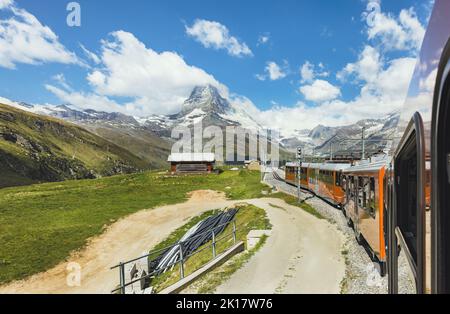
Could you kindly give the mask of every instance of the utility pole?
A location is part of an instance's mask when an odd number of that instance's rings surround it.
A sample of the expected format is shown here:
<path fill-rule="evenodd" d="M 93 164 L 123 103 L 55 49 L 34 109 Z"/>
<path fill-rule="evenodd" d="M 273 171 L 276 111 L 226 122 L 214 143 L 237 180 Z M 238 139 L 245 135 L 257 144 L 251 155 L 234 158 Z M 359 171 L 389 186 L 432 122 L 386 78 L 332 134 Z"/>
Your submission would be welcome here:
<path fill-rule="evenodd" d="M 363 127 L 362 130 L 362 158 L 360 159 L 364 160 L 365 158 L 365 133 L 366 127 Z"/>
<path fill-rule="evenodd" d="M 302 153 L 302 149 L 303 148 L 299 147 L 297 149 L 298 171 L 298 182 L 297 186 L 298 200 L 299 205 L 301 202 L 301 163 Z"/>

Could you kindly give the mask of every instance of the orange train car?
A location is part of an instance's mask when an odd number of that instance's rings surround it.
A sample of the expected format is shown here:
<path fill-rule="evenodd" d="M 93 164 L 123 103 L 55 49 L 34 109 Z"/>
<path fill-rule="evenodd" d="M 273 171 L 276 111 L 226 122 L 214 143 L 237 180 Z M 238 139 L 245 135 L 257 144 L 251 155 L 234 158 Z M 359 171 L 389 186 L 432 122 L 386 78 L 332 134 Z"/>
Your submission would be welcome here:
<path fill-rule="evenodd" d="M 385 219 L 384 192 L 385 172 L 390 160 L 385 156 L 380 156 L 359 163 L 353 166 L 349 164 L 317 163 L 302 163 L 301 170 L 301 180 L 298 179 L 298 163 L 287 163 L 285 171 L 285 178 L 286 182 L 296 186 L 301 182 L 301 187 L 310 191 L 321 198 L 341 208 L 346 216 L 350 226 L 353 226 L 357 240 L 361 244 L 365 242 L 372 253 L 372 259 L 378 263 L 380 272 L 384 276 L 386 268 Z"/>
<path fill-rule="evenodd" d="M 350 164 L 317 163 L 302 163 L 301 167 L 300 180 L 298 174 L 298 163 L 287 163 L 285 169 L 285 181 L 290 184 L 297 186 L 300 182 L 302 188 L 306 189 L 333 204 L 339 206 L 344 203 L 345 193 L 341 184 L 341 174 L 342 170 L 348 168 Z"/>
<path fill-rule="evenodd" d="M 307 171 L 307 177 L 308 189 L 327 201 L 341 207 L 345 200 L 345 193 L 341 183 L 341 174 L 342 170 L 347 169 L 351 164 L 340 164 L 326 163 L 324 164 L 307 164 L 303 165 Z"/>
<path fill-rule="evenodd" d="M 385 175 L 386 171 L 389 167 L 389 159 L 385 156 L 363 161 L 343 171 L 342 180 L 346 195 L 343 210 L 349 224 L 353 227 L 357 241 L 361 243 L 365 241 L 372 254 L 372 259 L 378 262 L 380 268 L 380 272 L 383 276 L 386 271 L 387 254 L 386 253 L 386 219 L 385 196 L 386 184 Z"/>

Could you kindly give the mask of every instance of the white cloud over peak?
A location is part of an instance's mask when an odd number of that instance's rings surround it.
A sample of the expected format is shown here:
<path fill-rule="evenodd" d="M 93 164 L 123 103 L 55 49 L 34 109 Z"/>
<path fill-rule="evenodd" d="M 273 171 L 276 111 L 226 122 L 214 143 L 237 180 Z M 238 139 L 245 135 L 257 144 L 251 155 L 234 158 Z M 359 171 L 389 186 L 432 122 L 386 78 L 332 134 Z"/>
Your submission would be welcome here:
<path fill-rule="evenodd" d="M 300 91 L 304 96 L 306 100 L 321 103 L 335 99 L 341 95 L 341 92 L 339 88 L 333 85 L 327 81 L 318 79 L 311 84 L 300 87 Z"/>
<path fill-rule="evenodd" d="M 188 65 L 182 57 L 174 52 L 166 51 L 158 53 L 145 45 L 132 34 L 124 31 L 117 31 L 112 33 L 108 39 L 102 41 L 101 53 L 98 57 L 100 62 L 87 76 L 87 80 L 93 89 L 94 93 L 69 93 L 59 89 L 46 87 L 57 96 L 66 102 L 73 103 L 78 106 L 82 107 L 79 103 L 85 102 L 89 106 L 89 98 L 93 99 L 91 107 L 97 109 L 94 104 L 102 108 L 111 107 L 108 111 L 117 111 L 140 116 L 152 114 L 171 114 L 179 111 L 184 101 L 195 86 L 210 84 L 217 87 L 223 96 L 228 96 L 228 89 L 211 75 L 197 67 Z M 122 97 L 130 100 L 122 106 L 112 101 L 113 97 Z"/>
<path fill-rule="evenodd" d="M 36 17 L 27 11 L 16 6 L 15 2 L 11 0 L 0 0 L 0 8 L 7 17 L 0 20 L 0 66 L 11 69 L 15 69 L 17 63 L 32 64 L 38 64 L 51 62 L 67 64 L 77 64 L 81 65 L 82 63 L 73 52 L 68 51 L 59 41 L 58 37 L 48 26 L 44 26 Z"/>
<path fill-rule="evenodd" d="M 240 42 L 235 36 L 231 36 L 227 27 L 218 22 L 199 19 L 194 21 L 193 26 L 186 26 L 186 33 L 207 48 L 222 49 L 226 49 L 229 55 L 238 57 L 249 56 L 253 56 L 252 52 L 245 42 Z"/>
<path fill-rule="evenodd" d="M 48 84 L 46 84 L 45 88 L 59 98 L 62 102 L 71 104 L 81 109 L 94 109 L 99 111 L 112 112 L 124 112 L 129 114 L 131 112 L 127 111 L 127 106 L 122 106 L 107 97 L 103 96 L 93 93 L 87 93 L 71 91 Z"/>

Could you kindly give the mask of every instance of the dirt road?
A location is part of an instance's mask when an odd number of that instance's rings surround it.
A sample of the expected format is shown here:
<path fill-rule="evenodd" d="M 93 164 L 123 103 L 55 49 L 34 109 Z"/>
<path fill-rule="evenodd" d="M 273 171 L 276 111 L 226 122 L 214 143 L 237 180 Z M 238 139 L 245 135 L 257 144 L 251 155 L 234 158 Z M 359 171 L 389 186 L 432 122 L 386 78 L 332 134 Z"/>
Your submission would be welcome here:
<path fill-rule="evenodd" d="M 272 235 L 268 238 L 266 243 L 246 265 L 235 273 L 230 279 L 217 289 L 216 293 L 235 294 L 242 294 L 283 293 L 287 294 L 298 293 L 340 293 L 340 284 L 345 274 L 345 262 L 341 254 L 341 250 L 343 246 L 343 237 L 336 227 L 325 220 L 320 220 L 298 208 L 277 199 L 261 199 L 246 201 L 258 207 L 265 209 L 273 226 Z"/>
<path fill-rule="evenodd" d="M 118 282 L 118 273 L 109 269 L 120 261 L 128 260 L 139 256 L 164 239 L 177 228 L 185 224 L 188 219 L 205 211 L 230 206 L 234 202 L 227 201 L 224 194 L 212 191 L 196 191 L 191 196 L 188 202 L 182 204 L 166 206 L 150 210 L 144 210 L 124 218 L 115 223 L 101 235 L 91 240 L 85 249 L 72 255 L 68 260 L 45 272 L 33 276 L 25 280 L 14 282 L 8 285 L 0 287 L 0 293 L 101 293 L 108 294 Z M 68 275 L 67 266 L 73 262 L 78 263 L 81 267 L 81 287 L 68 287 L 66 279 Z"/>
<path fill-rule="evenodd" d="M 190 218 L 207 210 L 229 207 L 237 203 L 247 202 L 266 210 L 273 226 L 273 231 L 266 244 L 250 261 L 245 267 L 237 272 L 219 291 L 226 293 L 261 293 L 265 292 L 296 293 L 308 292 L 313 293 L 339 292 L 339 284 L 344 274 L 345 266 L 340 254 L 342 243 L 339 232 L 325 220 L 319 220 L 296 207 L 290 206 L 278 199 L 260 199 L 235 202 L 226 200 L 224 194 L 212 191 L 195 191 L 186 203 L 162 207 L 150 210 L 144 210 L 124 218 L 115 223 L 101 235 L 91 240 L 85 249 L 72 255 L 68 260 L 45 272 L 33 276 L 25 280 L 16 282 L 0 287 L 0 293 L 108 293 L 118 284 L 118 273 L 109 268 L 118 263 L 141 255 L 167 237 L 172 231 L 181 226 Z M 81 266 L 81 287 L 71 287 L 67 285 L 67 265 L 74 262 Z M 271 207 L 270 203 L 284 208 Z"/>

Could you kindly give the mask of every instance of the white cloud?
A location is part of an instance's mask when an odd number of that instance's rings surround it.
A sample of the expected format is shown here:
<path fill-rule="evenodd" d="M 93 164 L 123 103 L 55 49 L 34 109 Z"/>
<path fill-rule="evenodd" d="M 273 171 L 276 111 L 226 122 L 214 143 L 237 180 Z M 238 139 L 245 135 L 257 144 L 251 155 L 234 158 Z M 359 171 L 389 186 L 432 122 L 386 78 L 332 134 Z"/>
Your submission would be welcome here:
<path fill-rule="evenodd" d="M 253 55 L 251 50 L 244 42 L 240 42 L 236 37 L 230 35 L 228 28 L 218 22 L 205 20 L 197 19 L 192 26 L 186 26 L 186 33 L 202 44 L 205 48 L 226 49 L 229 55 L 238 57 L 249 56 Z"/>
<path fill-rule="evenodd" d="M 268 34 L 263 34 L 265 35 L 260 35 L 258 38 L 258 42 L 257 44 L 258 46 L 267 44 L 268 43 L 270 39 L 270 35 Z"/>
<path fill-rule="evenodd" d="M 327 88 L 319 88 L 322 84 L 327 87 L 327 83 L 313 83 L 303 90 L 312 101 L 314 97 L 317 104 L 313 106 L 300 102 L 293 107 L 281 106 L 275 106 L 268 110 L 260 111 L 254 104 L 251 113 L 263 125 L 282 130 L 283 136 L 295 136 L 297 130 L 313 128 L 320 124 L 330 126 L 347 125 L 366 118 L 382 118 L 394 111 L 402 108 L 407 94 L 409 83 L 413 73 L 416 62 L 414 58 L 400 58 L 384 63 L 379 52 L 368 45 L 360 54 L 356 62 L 347 65 L 342 72 L 346 79 L 353 78 L 354 82 L 361 86 L 359 95 L 350 101 L 343 101 L 333 96 L 340 92 L 337 88 L 330 94 L 330 98 L 324 101 Z M 432 83 L 435 73 L 431 73 L 428 79 L 420 83 L 423 90 L 433 89 Z M 246 109 L 252 106 L 246 104 Z M 312 88 L 316 84 L 316 89 Z M 368 74 L 372 71 L 372 75 Z"/>
<path fill-rule="evenodd" d="M 269 78 L 272 80 L 278 80 L 283 78 L 286 77 L 286 73 L 282 70 L 280 66 L 274 62 L 268 62 L 267 66 L 266 67 L 266 71 L 269 75 Z"/>
<path fill-rule="evenodd" d="M 267 79 L 268 78 L 273 81 L 282 79 L 286 77 L 287 75 L 289 65 L 287 61 L 285 61 L 283 66 L 278 65 L 276 62 L 270 61 L 266 63 L 265 72 L 264 74 L 256 74 L 255 77 L 259 80 L 263 81 Z"/>
<path fill-rule="evenodd" d="M 0 66 L 15 70 L 17 63 L 32 64 L 38 64 L 50 62 L 69 64 L 82 64 L 73 52 L 68 51 L 60 42 L 56 34 L 48 27 L 43 25 L 36 17 L 25 10 L 17 7 L 13 1 L 4 0 L 0 0 L 0 9 L 5 11 L 4 14 L 9 16 L 0 21 Z"/>
<path fill-rule="evenodd" d="M 381 11 L 372 12 L 373 18 L 367 29 L 368 40 L 378 40 L 382 47 L 387 50 L 398 50 L 402 51 L 415 50 L 419 50 L 421 46 L 425 33 L 425 29 L 420 22 L 413 8 L 408 9 L 403 9 L 397 18 L 389 14 L 384 13 Z M 363 17 L 367 17 L 368 12 L 364 12 Z"/>
<path fill-rule="evenodd" d="M 54 75 L 52 78 L 53 80 L 65 89 L 68 90 L 72 90 L 70 86 L 69 86 L 63 73 L 59 73 L 61 74 Z"/>
<path fill-rule="evenodd" d="M 378 50 L 371 46 L 366 45 L 363 50 L 360 54 L 357 62 L 347 64 L 337 75 L 337 79 L 344 80 L 353 74 L 355 75 L 357 80 L 362 81 L 370 82 L 376 80 L 376 74 L 379 72 L 382 65 L 381 55 Z"/>
<path fill-rule="evenodd" d="M 93 93 L 87 93 L 68 91 L 49 84 L 45 85 L 46 89 L 55 95 L 63 102 L 71 104 L 79 108 L 84 109 L 94 109 L 99 111 L 114 112 L 126 112 L 126 108 L 120 105 L 114 101 L 107 98 L 107 97 L 98 95 Z"/>
<path fill-rule="evenodd" d="M 0 0 L 0 9 L 8 8 L 12 6 L 14 2 L 13 0 Z"/>
<path fill-rule="evenodd" d="M 82 44 L 80 44 L 80 46 L 86 56 L 92 61 L 96 64 L 99 64 L 101 61 L 99 57 L 94 53 L 89 50 Z"/>
<path fill-rule="evenodd" d="M 407 57 L 394 59 L 388 62 L 384 61 L 379 51 L 367 44 L 361 53 L 357 62 L 347 64 L 343 70 L 338 73 L 338 78 L 344 80 L 349 78 L 353 78 L 353 82 L 358 83 L 362 83 L 362 92 L 369 93 L 376 95 L 383 95 L 385 98 L 398 100 L 405 99 L 407 90 L 416 64 L 416 59 Z"/>
<path fill-rule="evenodd" d="M 341 95 L 340 89 L 337 87 L 324 80 L 315 80 L 311 85 L 307 85 L 300 87 L 300 92 L 304 95 L 305 99 L 311 101 L 320 103 L 331 100 L 335 99 Z"/>
<path fill-rule="evenodd" d="M 131 99 L 122 107 L 117 107 L 117 102 L 109 111 L 115 110 L 133 115 L 168 114 L 177 113 L 185 100 L 195 86 L 210 84 L 217 87 L 223 96 L 228 96 L 228 89 L 211 75 L 199 68 L 186 64 L 183 58 L 176 53 L 167 51 L 159 53 L 147 47 L 132 34 L 124 31 L 118 31 L 111 34 L 110 39 L 102 41 L 101 55 L 99 55 L 100 63 L 86 76 L 95 93 L 63 93 L 59 90 L 48 89 L 66 102 L 74 103 L 76 101 L 78 105 L 86 100 L 86 105 L 89 105 L 88 101 L 89 97 L 94 100 L 91 107 L 97 110 L 96 106 L 107 107 L 113 103 L 110 99 L 116 97 L 123 97 Z M 73 97 L 74 101 L 69 100 Z"/>
<path fill-rule="evenodd" d="M 302 66 L 300 69 L 301 83 L 309 83 L 313 82 L 316 77 L 327 77 L 329 76 L 329 72 L 325 71 L 325 67 L 322 62 L 318 64 L 318 69 L 319 67 L 320 71 L 316 71 L 315 67 L 316 66 L 308 61 L 306 61 Z"/>
<path fill-rule="evenodd" d="M 308 61 L 306 61 L 303 65 L 300 70 L 301 79 L 302 83 L 307 82 L 311 82 L 313 81 L 315 77 L 314 70 L 314 66 Z"/>

